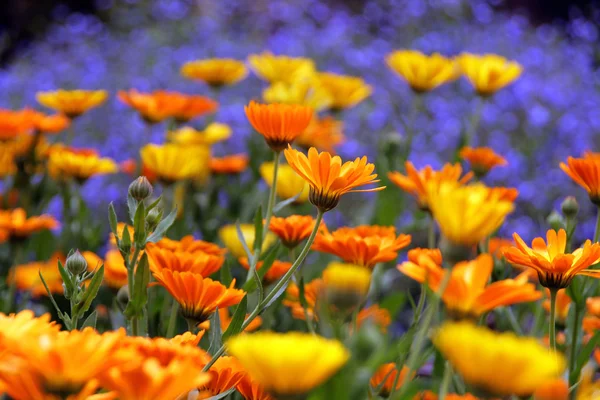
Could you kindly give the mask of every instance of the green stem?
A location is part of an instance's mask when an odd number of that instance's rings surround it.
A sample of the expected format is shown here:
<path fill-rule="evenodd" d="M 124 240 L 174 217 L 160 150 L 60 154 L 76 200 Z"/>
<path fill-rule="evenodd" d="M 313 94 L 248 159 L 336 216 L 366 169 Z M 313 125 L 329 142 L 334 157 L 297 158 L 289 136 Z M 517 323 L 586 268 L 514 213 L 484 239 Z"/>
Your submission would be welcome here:
<path fill-rule="evenodd" d="M 421 94 L 415 93 L 412 100 L 411 111 L 408 123 L 405 126 L 406 136 L 406 140 L 405 151 L 403 157 L 404 160 L 408 160 L 412 148 L 412 144 L 414 136 L 415 129 L 415 124 L 418 113 L 421 108 L 423 99 Z"/>
<path fill-rule="evenodd" d="M 442 380 L 439 393 L 438 400 L 443 400 L 445 399 L 447 394 L 448 394 L 450 384 L 453 373 L 452 368 L 448 361 L 446 361 L 444 370 L 444 374 Z"/>
<path fill-rule="evenodd" d="M 75 135 L 74 124 L 73 125 L 74 119 L 72 119 L 70 125 L 69 123 L 69 127 L 66 132 L 66 136 L 65 141 L 67 146 L 70 146 L 72 143 Z"/>
<path fill-rule="evenodd" d="M 435 236 L 435 220 L 431 214 L 429 218 L 428 231 L 428 248 L 433 250 L 436 246 L 435 245 L 436 234 Z"/>
<path fill-rule="evenodd" d="M 131 331 L 132 336 L 139 336 L 139 333 L 138 318 L 135 316 L 130 319 L 130 323 Z"/>
<path fill-rule="evenodd" d="M 556 315 L 556 300 L 558 289 L 550 289 L 550 310 L 549 333 L 550 345 L 553 351 L 556 351 L 556 325 L 555 321 Z"/>
<path fill-rule="evenodd" d="M 197 327 L 195 322 L 189 319 L 186 319 L 186 320 L 188 327 L 188 331 L 193 334 L 196 334 L 197 330 Z M 208 368 L 207 369 L 208 371 Z"/>
<path fill-rule="evenodd" d="M 466 134 L 466 141 L 465 145 L 470 145 L 472 139 L 476 132 L 479 125 L 484 104 L 484 98 L 478 95 L 474 112 L 471 117 L 469 127 Z"/>
<path fill-rule="evenodd" d="M 269 196 L 266 213 L 265 220 L 265 227 L 263 230 L 263 240 L 267 235 L 269 231 L 270 222 L 273 212 L 273 208 L 275 204 L 276 196 L 276 191 L 279 163 L 281 152 L 278 151 L 274 152 L 274 157 L 273 182 L 271 186 Z"/>
<path fill-rule="evenodd" d="M 166 338 L 169 339 L 173 337 L 174 336 L 177 318 L 178 311 L 179 307 L 179 304 L 174 298 L 171 306 L 168 324 L 166 334 Z"/>
<path fill-rule="evenodd" d="M 575 306 L 575 311 L 571 335 L 571 344 L 569 358 L 569 386 L 572 387 L 576 383 L 579 378 L 579 371 L 577 371 L 577 375 L 574 374 L 577 352 L 577 347 L 579 332 L 580 322 L 581 308 L 578 304 L 574 304 Z M 576 391 L 574 390 L 570 393 L 572 393 L 574 397 Z"/>
<path fill-rule="evenodd" d="M 598 206 L 597 211 L 597 219 L 594 237 L 594 243 L 599 242 L 600 240 L 600 206 Z"/>

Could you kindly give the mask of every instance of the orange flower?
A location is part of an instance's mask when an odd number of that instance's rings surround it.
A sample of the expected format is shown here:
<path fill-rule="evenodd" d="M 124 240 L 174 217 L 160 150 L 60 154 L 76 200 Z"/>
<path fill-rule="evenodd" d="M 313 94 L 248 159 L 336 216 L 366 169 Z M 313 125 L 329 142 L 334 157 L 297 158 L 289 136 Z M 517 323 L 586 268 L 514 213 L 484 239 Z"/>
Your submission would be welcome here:
<path fill-rule="evenodd" d="M 244 400 L 275 400 L 272 396 L 268 394 L 262 386 L 256 381 L 251 378 L 249 374 L 245 374 L 240 381 L 236 387 L 237 391 L 241 394 Z"/>
<path fill-rule="evenodd" d="M 419 207 L 424 210 L 428 210 L 428 196 L 427 188 L 432 182 L 438 185 L 444 182 L 455 182 L 463 184 L 469 181 L 473 176 L 472 172 L 467 173 L 461 179 L 462 168 L 459 164 L 445 164 L 441 170 L 437 171 L 428 165 L 418 171 L 411 162 L 405 161 L 406 175 L 401 174 L 400 172 L 394 171 L 388 174 L 390 181 L 406 192 L 416 197 Z"/>
<path fill-rule="evenodd" d="M 44 334 L 51 334 L 60 331 L 60 325 L 51 320 L 51 315 L 47 313 L 39 317 L 35 317 L 33 311 L 29 310 L 24 310 L 16 314 L 7 314 L 0 313 L 0 329 L 2 333 L 2 341 L 0 341 L 0 348 L 2 351 L 7 349 L 10 350 L 13 346 L 12 341 L 19 341 L 26 337 L 30 338 Z"/>
<path fill-rule="evenodd" d="M 586 304 L 587 312 L 591 315 L 600 318 L 600 297 L 590 297 L 586 299 Z"/>
<path fill-rule="evenodd" d="M 452 269 L 450 281 L 442 296 L 442 300 L 451 314 L 457 318 L 475 318 L 497 307 L 510 305 L 523 302 L 535 301 L 543 295 L 535 290 L 535 285 L 528 283 L 526 277 L 522 276 L 512 279 L 508 279 L 488 284 L 493 268 L 493 258 L 488 254 L 482 254 L 474 260 L 457 263 Z M 398 266 L 399 271 L 421 283 L 426 283 L 433 291 L 437 291 L 446 272 L 440 265 L 435 263 L 430 257 L 420 254 L 417 259 L 407 261 Z"/>
<path fill-rule="evenodd" d="M 165 237 L 153 245 L 153 246 L 168 250 L 175 252 L 180 252 L 195 253 L 199 252 L 217 256 L 221 256 L 225 254 L 227 250 L 220 247 L 216 244 L 196 239 L 192 235 L 188 235 L 179 240 L 172 240 Z"/>
<path fill-rule="evenodd" d="M 586 190 L 592 202 L 600 207 L 600 157 L 591 155 L 588 153 L 582 158 L 576 158 L 570 157 L 567 159 L 567 163 L 560 163 L 560 168 L 574 181 Z"/>
<path fill-rule="evenodd" d="M 570 306 L 572 301 L 565 289 L 562 289 L 557 292 L 556 303 L 556 311 L 555 309 L 556 316 L 556 320 L 562 324 L 566 323 L 567 318 Z M 546 295 L 547 299 L 543 301 L 542 306 L 549 314 L 550 310 L 550 301 L 549 299 L 550 293 L 548 289 L 546 289 Z"/>
<path fill-rule="evenodd" d="M 48 294 L 39 276 L 40 272 L 41 273 L 49 289 L 52 294 L 62 294 L 64 290 L 63 285 L 63 281 L 58 269 L 58 259 L 65 263 L 65 258 L 55 253 L 49 260 L 40 262 L 33 262 L 16 266 L 12 268 L 8 278 L 9 282 L 13 282 L 18 290 L 28 292 L 35 298 L 42 296 L 47 296 Z"/>
<path fill-rule="evenodd" d="M 105 260 L 102 260 L 99 256 L 89 251 L 82 252 L 83 257 L 85 258 L 88 264 L 88 269 L 93 270 L 103 263 L 104 267 L 104 272 L 103 283 L 112 288 L 119 289 L 128 284 L 128 273 L 122 256 L 119 250 L 113 248 L 107 251 L 105 255 Z"/>
<path fill-rule="evenodd" d="M 200 330 L 196 335 L 188 331 L 180 335 L 178 335 L 168 340 L 172 343 L 178 344 L 182 346 L 199 347 L 199 343 L 203 336 L 204 336 L 205 330 Z"/>
<path fill-rule="evenodd" d="M 232 85 L 244 79 L 247 75 L 247 69 L 243 62 L 238 60 L 225 58 L 214 58 L 187 62 L 181 68 L 181 75 L 188 79 L 203 81 L 207 84 L 213 87 L 220 87 L 226 85 Z"/>
<path fill-rule="evenodd" d="M 245 154 L 237 154 L 221 157 L 212 157 L 210 160 L 210 169 L 213 174 L 228 174 L 232 175 L 241 173 L 248 167 L 249 161 L 249 157 Z"/>
<path fill-rule="evenodd" d="M 479 398 L 469 393 L 462 395 L 452 393 L 446 395 L 445 400 L 479 400 Z M 416 395 L 412 400 L 438 400 L 438 396 L 436 393 L 429 391 L 424 391 Z"/>
<path fill-rule="evenodd" d="M 484 177 L 493 167 L 507 165 L 507 160 L 503 157 L 497 154 L 489 147 L 480 147 L 474 148 L 466 146 L 462 148 L 459 154 L 462 159 L 467 161 L 471 164 L 471 168 L 478 177 Z"/>
<path fill-rule="evenodd" d="M 315 279 L 304 285 L 304 296 L 307 304 L 306 313 L 311 319 L 315 317 L 315 310 L 318 302 L 323 290 L 323 281 L 320 279 Z M 282 303 L 291 309 L 293 317 L 297 319 L 305 319 L 305 311 L 300 302 L 299 287 L 294 283 L 290 283 L 286 291 L 286 297 Z"/>
<path fill-rule="evenodd" d="M 515 245 L 512 239 L 493 237 L 489 239 L 488 248 L 488 252 L 496 258 L 498 259 L 502 258 L 505 250 Z"/>
<path fill-rule="evenodd" d="M 382 333 L 386 333 L 388 327 L 391 323 L 391 318 L 390 314 L 388 310 L 384 308 L 380 308 L 376 303 L 372 305 L 364 308 L 358 313 L 357 318 L 357 327 L 360 328 L 364 324 L 370 323 L 374 324 L 381 329 Z"/>
<path fill-rule="evenodd" d="M 592 316 L 593 317 L 584 317 L 582 323 L 582 327 L 583 331 L 589 334 L 595 334 L 596 331 L 600 330 L 600 318 Z"/>
<path fill-rule="evenodd" d="M 72 119 L 77 117 L 91 109 L 97 107 L 105 102 L 108 96 L 107 92 L 103 90 L 64 90 L 60 89 L 56 91 L 44 92 L 37 92 L 36 97 L 37 101 L 41 104 L 64 114 Z"/>
<path fill-rule="evenodd" d="M 244 109 L 247 117 L 252 126 L 264 137 L 268 145 L 275 151 L 279 152 L 283 150 L 301 134 L 308 127 L 313 115 L 313 109 L 307 106 L 280 104 L 261 104 L 251 101 Z"/>
<path fill-rule="evenodd" d="M 348 263 L 374 268 L 377 263 L 391 261 L 397 258 L 399 250 L 409 245 L 411 240 L 411 236 L 403 234 L 396 236 L 395 228 L 391 227 L 362 225 L 353 228 L 347 227 L 342 227 L 331 233 L 325 227 L 317 236 L 312 248 L 314 250 L 333 254 L 341 258 Z"/>
<path fill-rule="evenodd" d="M 36 112 L 30 109 L 26 108 L 24 109 L 15 111 L 4 109 L 0 109 L 0 140 L 2 141 L 11 140 L 16 138 L 29 132 L 34 128 L 34 124 Z"/>
<path fill-rule="evenodd" d="M 185 272 L 191 272 L 207 277 L 216 272 L 220 269 L 224 261 L 224 255 L 215 255 L 204 253 L 199 251 L 195 252 L 171 250 L 163 248 L 150 242 L 145 248 L 149 258 L 149 267 L 152 272 L 159 273 L 164 269 L 168 269 L 172 271 Z"/>
<path fill-rule="evenodd" d="M 245 370 L 236 358 L 229 356 L 222 356 L 213 364 L 207 372 L 211 377 L 209 381 L 198 388 L 199 394 L 195 399 L 206 399 L 225 392 L 236 386 L 243 378 L 246 374 Z"/>
<path fill-rule="evenodd" d="M 69 118 L 62 114 L 47 115 L 42 113 L 36 113 L 36 117 L 34 118 L 35 124 L 35 129 L 43 133 L 52 134 L 58 133 L 68 128 L 71 122 Z"/>
<path fill-rule="evenodd" d="M 539 280 L 542 285 L 550 289 L 560 289 L 568 286 L 575 275 L 586 275 L 594 277 L 599 277 L 597 270 L 587 270 L 587 268 L 600 260 L 600 243 L 592 244 L 590 240 L 586 240 L 583 247 L 577 249 L 571 253 L 565 253 L 567 240 L 566 230 L 562 229 L 557 232 L 551 229 L 547 231 L 547 243 L 540 237 L 535 238 L 532 243 L 532 248 L 528 247 L 517 233 L 512 234 L 517 246 L 505 250 L 504 255 L 507 261 L 513 264 L 525 266 L 537 271 Z"/>
<path fill-rule="evenodd" d="M 569 400 L 569 388 L 568 383 L 561 379 L 554 379 L 556 380 L 551 380 L 536 389 L 533 396 L 534 400 Z"/>
<path fill-rule="evenodd" d="M 302 241 L 310 236 L 316 222 L 312 216 L 293 215 L 285 218 L 279 217 L 274 217 L 271 219 L 269 229 L 279 237 L 283 245 L 289 248 L 294 248 Z"/>
<path fill-rule="evenodd" d="M 181 312 L 184 318 L 192 321 L 197 325 L 208 319 L 213 312 L 218 308 L 231 306 L 240 303 L 246 292 L 234 288 L 235 280 L 231 283 L 229 288 L 216 281 L 209 278 L 205 278 L 199 274 L 187 271 L 173 271 L 169 269 L 152 270 L 155 278 L 162 286 L 166 288 L 169 292 L 181 306 Z"/>
<path fill-rule="evenodd" d="M 395 363 L 388 363 L 381 366 L 370 379 L 370 384 L 373 389 L 378 391 L 379 396 L 388 397 L 391 392 L 398 373 Z M 408 367 L 404 366 L 401 370 L 395 388 L 396 391 L 403 385 L 408 373 Z"/>
<path fill-rule="evenodd" d="M 225 332 L 228 328 L 231 322 L 231 317 L 228 308 L 225 307 L 218 310 L 220 319 L 221 329 L 222 332 Z M 262 323 L 262 318 L 259 316 L 255 317 L 250 323 L 244 330 L 244 332 L 251 332 L 259 329 Z M 210 321 L 206 321 L 209 323 L 210 325 Z M 245 316 L 248 317 L 248 314 Z"/>
<path fill-rule="evenodd" d="M 315 147 L 320 150 L 329 152 L 333 154 L 335 151 L 335 147 L 344 142 L 345 138 L 342 130 L 343 128 L 343 121 L 338 121 L 331 117 L 325 117 L 321 118 L 315 117 L 303 133 L 302 133 L 297 137 L 296 142 L 299 146 L 306 148 Z"/>
<path fill-rule="evenodd" d="M 19 240 L 24 239 L 35 233 L 44 230 L 59 228 L 59 223 L 51 216 L 46 214 L 38 216 L 27 217 L 25 210 L 21 208 L 19 208 L 12 210 L 0 210 L 0 238 Z"/>
<path fill-rule="evenodd" d="M 325 151 L 320 153 L 313 147 L 309 149 L 308 156 L 288 146 L 284 153 L 289 164 L 310 186 L 309 201 L 323 212 L 333 209 L 338 203 L 342 195 L 351 192 L 369 192 L 382 190 L 386 187 L 380 187 L 361 190 L 354 189 L 360 186 L 377 183 L 377 174 L 373 174 L 375 165 L 367 162 L 366 156 L 342 163 L 341 157 L 333 156 Z"/>
<path fill-rule="evenodd" d="M 266 284 L 272 283 L 280 279 L 291 267 L 293 263 L 283 261 L 275 260 L 269 269 L 264 276 L 263 279 Z M 246 257 L 238 258 L 240 265 L 247 270 L 249 270 L 250 266 Z M 259 261 L 256 266 L 257 270 L 263 267 L 264 261 Z"/>

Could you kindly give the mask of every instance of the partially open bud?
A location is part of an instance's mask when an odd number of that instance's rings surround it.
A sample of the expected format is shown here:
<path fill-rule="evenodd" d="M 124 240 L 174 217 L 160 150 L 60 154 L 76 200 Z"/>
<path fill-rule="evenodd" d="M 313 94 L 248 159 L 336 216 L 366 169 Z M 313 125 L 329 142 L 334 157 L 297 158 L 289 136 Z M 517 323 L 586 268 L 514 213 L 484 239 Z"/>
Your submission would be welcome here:
<path fill-rule="evenodd" d="M 369 268 L 357 265 L 337 262 L 331 262 L 323 272 L 323 281 L 326 301 L 336 309 L 342 312 L 351 312 L 360 306 L 369 291 L 371 279 L 371 271 Z"/>
<path fill-rule="evenodd" d="M 77 249 L 75 252 L 68 257 L 65 264 L 66 268 L 72 275 L 77 276 L 83 274 L 87 269 L 88 265 L 85 259 Z"/>
<path fill-rule="evenodd" d="M 565 229 L 566 227 L 565 222 L 563 218 L 557 211 L 553 210 L 549 215 L 546 220 L 546 221 L 552 229 L 556 230 L 557 231 L 561 229 Z"/>
<path fill-rule="evenodd" d="M 576 217 L 579 211 L 579 206 L 577 201 L 575 197 L 571 196 L 569 196 L 565 198 L 565 199 L 561 204 L 561 210 L 563 214 L 566 218 L 572 218 Z"/>
<path fill-rule="evenodd" d="M 156 207 L 155 207 L 147 214 L 146 219 L 147 227 L 148 231 L 153 232 L 156 227 L 160 221 L 162 217 L 162 210 L 161 210 Z"/>
<path fill-rule="evenodd" d="M 140 176 L 130 184 L 129 189 L 129 193 L 132 197 L 138 201 L 144 200 L 152 195 L 153 191 L 153 187 L 145 176 Z"/>

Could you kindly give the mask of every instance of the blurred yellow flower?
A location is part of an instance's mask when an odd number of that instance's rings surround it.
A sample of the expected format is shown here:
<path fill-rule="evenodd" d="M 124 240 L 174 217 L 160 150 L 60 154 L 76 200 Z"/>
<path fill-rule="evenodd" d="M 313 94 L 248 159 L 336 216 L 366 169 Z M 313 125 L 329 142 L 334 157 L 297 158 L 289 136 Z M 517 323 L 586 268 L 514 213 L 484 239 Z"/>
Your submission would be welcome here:
<path fill-rule="evenodd" d="M 276 190 L 277 196 L 283 199 L 289 199 L 301 193 L 296 202 L 301 203 L 308 201 L 309 191 L 309 186 L 302 177 L 295 172 L 288 164 L 280 164 L 278 169 L 277 184 Z M 266 162 L 260 165 L 259 171 L 262 178 L 269 186 L 272 186 L 273 180 L 273 176 L 274 162 Z"/>
<path fill-rule="evenodd" d="M 248 72 L 244 63 L 238 60 L 226 58 L 213 58 L 209 59 L 198 60 L 187 62 L 182 66 L 180 71 L 182 76 L 188 79 L 201 81 L 213 87 L 219 87 L 227 85 L 232 85 L 242 80 L 246 77 Z"/>
<path fill-rule="evenodd" d="M 440 327 L 434 335 L 433 342 L 447 360 L 451 363 L 454 370 L 462 376 L 467 384 L 486 390 L 490 393 L 500 396 L 516 395 L 526 397 L 531 396 L 536 389 L 548 381 L 559 377 L 565 368 L 566 363 L 562 354 L 552 352 L 542 345 L 535 338 L 518 337 L 511 333 L 497 333 L 483 327 L 478 327 L 466 321 L 456 323 L 446 323 Z"/>
<path fill-rule="evenodd" d="M 459 75 L 460 71 L 454 60 L 445 57 L 437 53 L 429 55 L 413 50 L 399 50 L 389 54 L 385 59 L 389 67 L 397 74 L 405 79 L 414 91 L 419 93 L 430 91 L 441 85 L 456 79 Z"/>
<path fill-rule="evenodd" d="M 48 162 L 48 172 L 53 178 L 59 180 L 67 178 L 72 178 L 80 182 L 84 182 L 91 177 L 99 175 L 113 174 L 118 172 L 118 166 L 115 161 L 109 158 L 105 158 L 101 157 L 96 154 L 89 154 L 74 152 L 66 148 L 52 150 Z"/>
<path fill-rule="evenodd" d="M 105 90 L 64 90 L 60 89 L 56 91 L 42 92 L 36 93 L 36 98 L 39 103 L 49 108 L 53 109 L 66 115 L 71 119 L 77 117 L 91 109 L 99 106 L 106 101 L 108 94 Z"/>
<path fill-rule="evenodd" d="M 166 144 L 162 145 L 146 144 L 140 151 L 141 158 L 144 165 L 146 167 L 164 183 L 169 184 L 181 180 L 204 177 L 208 174 L 209 170 L 208 165 L 210 158 L 210 148 L 207 146 L 182 146 L 175 144 Z"/>
<path fill-rule="evenodd" d="M 288 84 L 309 79 L 313 76 L 316 70 L 313 60 L 301 57 L 291 57 L 283 55 L 278 56 L 274 55 L 270 52 L 264 52 L 260 54 L 249 55 L 248 60 L 250 66 L 256 75 L 260 78 L 271 83 L 280 82 L 288 83 Z"/>
<path fill-rule="evenodd" d="M 15 340 L 20 341 L 26 336 L 31 337 L 43 334 L 50 334 L 58 332 L 61 326 L 54 321 L 49 313 L 44 314 L 37 318 L 32 310 L 24 310 L 18 313 L 6 315 L 0 312 L 0 329 L 3 335 L 0 347 L 3 350 L 12 347 L 11 342 Z"/>
<path fill-rule="evenodd" d="M 371 281 L 371 271 L 368 267 L 352 264 L 337 262 L 331 262 L 323 271 L 322 275 L 323 285 L 327 303 L 333 305 L 337 310 L 344 311 L 353 311 L 364 301 L 369 290 Z"/>
<path fill-rule="evenodd" d="M 189 145 L 193 146 L 198 145 L 211 145 L 228 139 L 231 135 L 231 129 L 229 125 L 220 123 L 211 123 L 206 127 L 204 131 L 200 131 L 188 126 L 183 127 L 174 131 L 170 131 L 167 133 L 167 137 L 170 141 L 180 145 Z"/>
<path fill-rule="evenodd" d="M 238 235 L 236 225 L 231 224 L 223 226 L 219 230 L 219 237 L 232 255 L 236 258 L 241 258 L 247 256 L 245 251 L 243 245 L 238 238 Z M 255 228 L 253 224 L 240 224 L 240 228 L 245 241 L 250 251 L 253 252 L 255 236 Z M 269 232 L 263 241 L 261 251 L 264 251 L 270 247 L 276 239 L 275 235 Z"/>
<path fill-rule="evenodd" d="M 582 370 L 582 377 L 577 389 L 577 400 L 595 400 L 599 398 L 600 394 L 600 381 L 594 381 L 595 372 L 593 367 L 589 365 Z"/>
<path fill-rule="evenodd" d="M 331 96 L 332 100 L 330 108 L 334 110 L 341 110 L 353 107 L 371 95 L 372 91 L 372 87 L 364 82 L 363 78 L 323 72 L 317 74 L 318 82 L 327 93 Z"/>
<path fill-rule="evenodd" d="M 342 130 L 343 128 L 343 122 L 336 120 L 332 117 L 328 117 L 320 118 L 315 116 L 304 132 L 297 137 L 296 144 L 307 149 L 311 147 L 314 147 L 321 151 L 326 151 L 335 155 L 335 147 L 344 142 L 345 138 Z"/>
<path fill-rule="evenodd" d="M 316 111 L 321 111 L 329 107 L 333 100 L 329 93 L 322 88 L 315 79 L 302 81 L 295 81 L 289 84 L 282 82 L 275 82 L 263 91 L 263 99 L 268 103 L 292 104 L 308 106 L 312 108 Z"/>
<path fill-rule="evenodd" d="M 493 54 L 478 55 L 466 53 L 462 53 L 458 58 L 458 62 L 463 73 L 473 86 L 478 94 L 482 96 L 489 96 L 515 81 L 521 74 L 523 69 L 521 65 L 514 61 L 510 61 L 501 56 Z"/>
<path fill-rule="evenodd" d="M 227 352 L 239 360 L 248 372 L 250 376 L 275 397 L 282 396 L 306 394 L 327 380 L 333 375 L 346 363 L 350 356 L 349 352 L 339 341 L 325 338 L 307 333 L 291 332 L 285 333 L 261 332 L 259 333 L 239 335 L 229 340 L 226 344 Z"/>

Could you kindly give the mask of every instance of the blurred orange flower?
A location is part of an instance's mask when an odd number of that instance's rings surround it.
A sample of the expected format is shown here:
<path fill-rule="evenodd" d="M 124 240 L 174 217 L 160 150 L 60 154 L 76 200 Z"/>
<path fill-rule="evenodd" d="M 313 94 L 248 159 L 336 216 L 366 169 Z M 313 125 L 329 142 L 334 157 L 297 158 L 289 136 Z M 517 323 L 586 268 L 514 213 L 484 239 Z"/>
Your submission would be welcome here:
<path fill-rule="evenodd" d="M 101 265 L 104 265 L 104 270 L 103 283 L 111 288 L 118 289 L 128 284 L 128 273 L 122 256 L 119 250 L 112 248 L 106 252 L 104 261 L 94 253 L 87 251 L 82 252 L 83 257 L 85 258 L 88 264 L 88 270 L 93 270 Z"/>
<path fill-rule="evenodd" d="M 35 129 L 43 133 L 49 134 L 53 134 L 58 133 L 64 130 L 70 126 L 71 122 L 69 118 L 62 114 L 47 115 L 42 113 L 36 113 L 34 120 Z"/>
<path fill-rule="evenodd" d="M 238 174 L 246 170 L 249 163 L 249 159 L 248 155 L 244 154 L 235 154 L 222 157 L 211 157 L 210 162 L 210 169 L 213 174 L 224 174 L 233 175 Z"/>
<path fill-rule="evenodd" d="M 290 283 L 286 291 L 286 296 L 282 303 L 290 309 L 294 318 L 304 320 L 307 316 L 311 319 L 316 318 L 315 310 L 320 297 L 323 291 L 323 280 L 318 278 L 304 285 L 304 296 L 307 304 L 306 311 L 300 302 L 300 297 L 299 287 L 294 283 Z"/>
<path fill-rule="evenodd" d="M 278 260 L 274 260 L 271 266 L 264 276 L 263 279 L 266 284 L 272 283 L 278 280 L 291 268 L 292 264 L 291 262 L 280 261 Z M 247 270 L 249 270 L 250 266 L 246 257 L 243 257 L 238 259 L 241 266 Z M 257 270 L 260 270 L 265 262 L 259 261 L 256 266 Z"/>
<path fill-rule="evenodd" d="M 108 96 L 107 92 L 103 90 L 64 90 L 60 89 L 56 91 L 40 92 L 36 93 L 36 99 L 40 104 L 64 114 L 68 117 L 72 119 L 77 117 L 91 109 L 99 106 L 105 102 Z"/>
<path fill-rule="evenodd" d="M 512 239 L 496 237 L 489 238 L 488 248 L 488 252 L 492 255 L 497 259 L 504 258 L 504 251 L 509 248 L 515 245 L 514 241 Z"/>
<path fill-rule="evenodd" d="M 229 356 L 222 356 L 213 364 L 207 372 L 210 376 L 210 380 L 206 383 L 198 387 L 199 395 L 195 398 L 198 400 L 203 399 L 207 399 L 225 392 L 238 385 L 246 374 L 246 372 L 241 364 L 236 358 Z"/>
<path fill-rule="evenodd" d="M 175 252 L 197 253 L 198 252 L 216 256 L 222 256 L 228 251 L 213 243 L 197 239 L 195 239 L 192 235 L 188 235 L 178 240 L 173 240 L 165 237 L 153 245 L 153 246 Z"/>
<path fill-rule="evenodd" d="M 370 380 L 370 384 L 373 389 L 376 390 L 380 397 L 388 397 L 391 392 L 398 373 L 395 363 L 387 363 L 379 367 Z M 408 374 L 408 367 L 404 366 L 401 370 L 394 390 L 398 390 L 404 383 Z"/>
<path fill-rule="evenodd" d="M 381 308 L 377 303 L 372 305 L 364 308 L 358 313 L 357 318 L 357 327 L 359 328 L 365 324 L 373 324 L 381 329 L 382 333 L 386 333 L 388 327 L 392 321 L 391 316 L 388 310 L 384 308 Z"/>
<path fill-rule="evenodd" d="M 476 176 L 481 177 L 485 176 L 491 169 L 497 166 L 503 166 L 508 164 L 507 160 L 503 157 L 497 154 L 489 147 L 480 147 L 474 148 L 466 146 L 462 148 L 459 154 L 462 159 L 468 161 L 470 164 L 472 169 Z"/>
<path fill-rule="evenodd" d="M 25 210 L 21 208 L 10 210 L 0 210 L 0 241 L 11 239 L 17 240 L 24 239 L 35 233 L 44 230 L 55 229 L 59 227 L 58 221 L 52 216 L 45 214 L 38 216 L 27 217 Z"/>
<path fill-rule="evenodd" d="M 183 346 L 199 347 L 199 343 L 205 333 L 205 330 L 201 330 L 195 334 L 188 331 L 182 334 L 169 339 L 169 342 Z"/>
<path fill-rule="evenodd" d="M 227 85 L 232 85 L 242 80 L 246 77 L 248 72 L 244 63 L 238 60 L 226 58 L 212 58 L 210 59 L 198 60 L 187 62 L 181 67 L 181 75 L 188 79 L 201 81 L 213 87 L 219 87 Z"/>
<path fill-rule="evenodd" d="M 570 306 L 572 302 L 570 297 L 565 289 L 561 289 L 557 291 L 556 304 L 556 310 L 555 310 L 557 322 L 564 324 L 566 323 Z M 544 309 L 549 313 L 550 311 L 550 299 L 549 301 L 550 291 L 546 288 L 546 298 L 542 304 Z"/>
<path fill-rule="evenodd" d="M 292 215 L 284 218 L 280 217 L 272 217 L 270 222 L 269 229 L 278 236 L 284 246 L 290 248 L 294 248 L 302 241 L 309 237 L 313 229 L 316 222 L 312 216 Z"/>
<path fill-rule="evenodd" d="M 561 162 L 560 167 L 571 179 L 586 190 L 591 201 L 600 207 L 600 158 L 587 154 L 582 158 L 578 158 L 568 157 L 566 164 Z"/>
<path fill-rule="evenodd" d="M 344 142 L 345 138 L 342 130 L 343 128 L 343 122 L 335 120 L 333 117 L 322 117 L 324 118 L 315 117 L 303 133 L 302 133 L 297 137 L 296 142 L 299 146 L 306 148 L 314 147 L 320 150 L 335 153 L 335 147 Z"/>
<path fill-rule="evenodd" d="M 65 257 L 59 254 L 55 254 L 46 261 L 40 261 L 14 266 L 8 276 L 8 281 L 15 284 L 16 288 L 21 291 L 26 291 L 30 293 L 33 298 L 44 296 L 49 296 L 39 276 L 40 272 L 49 288 L 51 294 L 62 294 L 64 290 L 63 285 L 63 281 L 58 269 L 58 261 L 65 262 Z"/>
<path fill-rule="evenodd" d="M 225 259 L 223 255 L 216 255 L 204 253 L 200 251 L 194 252 L 172 250 L 163 248 L 150 242 L 146 247 L 146 252 L 148 256 L 150 271 L 158 273 L 164 269 L 168 269 L 172 271 L 186 272 L 191 272 L 207 277 L 216 272 L 221 268 Z"/>
<path fill-rule="evenodd" d="M 16 111 L 4 109 L 0 109 L 0 141 L 4 141 L 14 139 L 21 135 L 29 133 L 34 127 L 35 118 L 36 112 L 30 109 L 26 108 L 24 109 Z"/>

